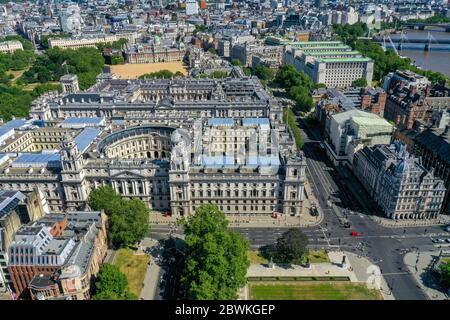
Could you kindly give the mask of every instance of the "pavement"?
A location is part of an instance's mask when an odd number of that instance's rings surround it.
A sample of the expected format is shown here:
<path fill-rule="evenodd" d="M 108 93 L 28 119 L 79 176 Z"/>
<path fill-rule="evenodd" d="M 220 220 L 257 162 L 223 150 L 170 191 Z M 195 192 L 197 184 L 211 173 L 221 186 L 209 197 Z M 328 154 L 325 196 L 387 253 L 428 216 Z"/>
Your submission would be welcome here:
<path fill-rule="evenodd" d="M 143 287 L 140 296 L 140 300 L 161 300 L 160 291 L 159 286 L 160 280 L 164 272 L 164 271 L 159 265 L 155 263 L 155 261 L 153 257 L 150 258 L 150 263 L 147 268 L 146 274 L 144 280 Z M 158 241 L 153 239 L 148 238 L 144 238 L 141 242 L 141 247 L 150 249 L 155 247 L 158 245 Z"/>
<path fill-rule="evenodd" d="M 13 300 L 11 294 L 8 292 L 0 292 L 0 301 L 3 300 Z"/>
<path fill-rule="evenodd" d="M 345 167 L 334 167 L 324 153 L 320 146 L 320 136 L 317 132 L 317 128 L 309 128 L 303 120 L 298 118 L 299 127 L 303 132 L 305 142 L 303 150 L 307 164 L 306 174 L 309 188 L 317 205 L 322 218 L 318 225 L 310 225 L 302 228 L 309 241 L 309 248 L 313 249 L 342 250 L 364 257 L 373 264 L 378 266 L 397 300 L 425 300 L 429 297 L 418 284 L 415 278 L 406 265 L 404 259 L 405 254 L 417 250 L 422 252 L 427 251 L 433 251 L 450 246 L 450 244 L 435 244 L 431 242 L 432 237 L 446 238 L 450 237 L 450 233 L 445 232 L 441 226 L 437 225 L 424 226 L 420 225 L 409 225 L 402 228 L 396 228 L 373 221 L 374 211 L 373 201 L 350 170 Z M 290 226 L 278 224 L 271 224 L 255 224 L 251 225 L 240 223 L 230 226 L 232 230 L 242 233 L 250 242 L 252 249 L 256 249 L 263 246 L 274 243 Z M 152 224 L 150 233 L 151 237 L 158 239 L 166 238 L 170 233 L 181 234 L 181 230 L 172 230 L 167 224 L 162 223 L 161 214 L 156 224 Z M 340 221 L 344 218 L 349 222 L 351 228 L 345 228 Z M 360 235 L 356 237 L 350 235 L 350 231 L 357 231 Z"/>
<path fill-rule="evenodd" d="M 365 258 L 356 255 L 350 252 L 332 251 L 327 254 L 331 263 L 312 263 L 309 268 L 296 265 L 287 268 L 275 265 L 273 269 L 266 265 L 258 264 L 251 264 L 247 272 L 247 277 L 270 276 L 330 276 L 348 276 L 351 282 L 360 283 L 365 283 L 371 288 L 375 288 L 375 284 L 372 268 L 368 268 L 373 264 Z M 385 300 L 394 300 L 394 297 L 381 273 L 378 277 L 380 281 L 380 292 Z M 239 299 L 248 300 L 248 287 L 247 285 L 239 292 Z M 344 254 L 347 258 L 347 264 L 343 267 L 341 264 Z"/>
<path fill-rule="evenodd" d="M 394 228 L 405 228 L 416 227 L 423 226 L 421 227 L 432 226 L 444 226 L 450 224 L 450 216 L 440 215 L 438 219 L 416 220 L 394 220 L 382 217 L 374 216 L 371 217 L 375 222 L 385 227 Z"/>
<path fill-rule="evenodd" d="M 423 252 L 411 252 L 406 254 L 404 258 L 405 265 L 407 266 L 411 273 L 414 277 L 421 288 L 426 293 L 430 300 L 450 300 L 449 295 L 442 290 L 439 285 L 436 281 L 431 275 L 429 268 L 432 264 L 433 260 L 439 256 L 439 251 L 427 251 Z"/>

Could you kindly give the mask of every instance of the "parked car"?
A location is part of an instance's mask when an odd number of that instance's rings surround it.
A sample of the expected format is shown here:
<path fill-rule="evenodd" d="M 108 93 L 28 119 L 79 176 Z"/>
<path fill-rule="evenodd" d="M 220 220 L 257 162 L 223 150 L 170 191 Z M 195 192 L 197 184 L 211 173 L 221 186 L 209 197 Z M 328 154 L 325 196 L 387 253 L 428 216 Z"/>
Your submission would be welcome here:
<path fill-rule="evenodd" d="M 446 242 L 449 243 L 450 243 L 450 238 L 445 239 Z"/>
<path fill-rule="evenodd" d="M 444 228 L 444 229 L 446 232 L 450 232 L 450 225 L 449 225 Z"/>

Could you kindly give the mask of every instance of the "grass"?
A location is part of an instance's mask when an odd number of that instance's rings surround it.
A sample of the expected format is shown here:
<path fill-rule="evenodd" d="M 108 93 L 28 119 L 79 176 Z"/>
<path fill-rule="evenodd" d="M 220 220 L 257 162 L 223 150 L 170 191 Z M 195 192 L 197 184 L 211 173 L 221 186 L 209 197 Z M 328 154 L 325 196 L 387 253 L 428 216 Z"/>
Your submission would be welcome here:
<path fill-rule="evenodd" d="M 303 147 L 304 141 L 303 136 L 300 130 L 297 125 L 296 121 L 296 117 L 292 109 L 288 108 L 284 108 L 283 113 L 283 120 L 289 127 L 294 137 L 295 142 L 298 149 L 302 149 Z"/>
<path fill-rule="evenodd" d="M 328 255 L 325 250 L 310 250 L 308 256 L 310 263 L 330 263 L 330 261 L 328 257 Z M 263 257 L 259 251 L 247 251 L 247 255 L 251 264 L 267 264 L 270 262 L 265 258 Z"/>
<path fill-rule="evenodd" d="M 10 80 L 14 83 L 20 76 L 22 76 L 23 73 L 29 69 L 30 68 L 27 68 L 23 70 L 9 70 L 5 72 L 9 75 L 11 75 L 14 77 Z"/>
<path fill-rule="evenodd" d="M 249 292 L 250 300 L 382 300 L 381 293 L 377 290 L 367 288 L 365 284 L 346 282 L 313 282 L 305 281 L 286 284 L 282 284 L 278 282 L 263 282 L 249 283 Z"/>
<path fill-rule="evenodd" d="M 330 261 L 327 252 L 324 250 L 311 250 L 308 255 L 310 263 L 330 263 Z"/>
<path fill-rule="evenodd" d="M 247 253 L 248 258 L 251 264 L 268 264 L 269 262 L 266 258 L 262 257 L 261 253 L 258 251 L 252 251 L 248 250 Z"/>
<path fill-rule="evenodd" d="M 115 258 L 114 263 L 127 277 L 129 284 L 130 291 L 137 295 L 139 298 L 142 287 L 147 269 L 147 265 L 149 261 L 149 257 L 147 254 L 139 255 L 135 255 L 133 250 L 126 248 L 118 250 Z"/>

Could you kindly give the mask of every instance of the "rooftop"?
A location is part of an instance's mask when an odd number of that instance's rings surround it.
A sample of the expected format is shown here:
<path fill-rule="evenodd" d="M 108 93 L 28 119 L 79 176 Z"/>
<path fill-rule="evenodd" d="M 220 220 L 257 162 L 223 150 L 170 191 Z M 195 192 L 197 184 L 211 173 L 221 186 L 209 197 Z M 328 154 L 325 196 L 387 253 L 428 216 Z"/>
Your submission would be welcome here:
<path fill-rule="evenodd" d="M 88 128 L 90 127 L 83 129 L 83 131 L 74 139 L 80 153 L 83 153 L 97 137 L 98 136 L 99 136 L 102 131 L 100 129 L 96 128 Z"/>

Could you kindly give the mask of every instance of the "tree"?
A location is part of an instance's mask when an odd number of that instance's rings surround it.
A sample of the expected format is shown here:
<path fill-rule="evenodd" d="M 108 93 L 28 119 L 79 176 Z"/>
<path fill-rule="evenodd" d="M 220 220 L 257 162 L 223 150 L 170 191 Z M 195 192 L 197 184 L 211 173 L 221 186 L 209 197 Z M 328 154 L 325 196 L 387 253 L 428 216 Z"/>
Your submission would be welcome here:
<path fill-rule="evenodd" d="M 211 47 L 211 48 L 208 49 L 208 52 L 213 54 L 217 54 L 217 53 L 216 49 Z"/>
<path fill-rule="evenodd" d="M 441 278 L 444 284 L 448 286 L 450 286 L 450 262 L 441 265 L 439 269 L 440 270 Z"/>
<path fill-rule="evenodd" d="M 125 300 L 138 299 L 135 295 L 129 291 L 128 284 L 128 280 L 125 274 L 121 272 L 119 268 L 116 266 L 108 263 L 104 263 L 101 267 L 97 276 L 95 283 L 95 293 L 93 297 L 96 300 Z"/>
<path fill-rule="evenodd" d="M 273 80 L 275 75 L 273 69 L 270 68 L 262 65 L 258 65 L 255 67 L 255 71 L 256 77 L 257 75 L 259 79 L 269 81 Z"/>
<path fill-rule="evenodd" d="M 245 67 L 244 66 L 243 71 L 246 76 L 250 76 L 252 75 L 252 71 L 251 68 L 247 67 Z"/>
<path fill-rule="evenodd" d="M 88 202 L 90 206 L 93 210 L 98 210 L 96 211 L 104 210 L 107 215 L 111 216 L 115 209 L 117 209 L 118 204 L 122 199 L 111 186 L 102 186 L 90 192 Z"/>
<path fill-rule="evenodd" d="M 294 86 L 289 90 L 289 94 L 292 100 L 296 101 L 296 105 L 295 110 L 297 111 L 301 111 L 306 112 L 310 111 L 313 106 L 313 100 L 311 96 L 310 98 L 308 91 L 305 87 L 301 86 Z"/>
<path fill-rule="evenodd" d="M 92 191 L 89 196 L 89 205 L 95 210 L 104 210 L 109 217 L 109 237 L 112 243 L 118 247 L 131 245 L 137 242 L 144 237 L 148 233 L 149 225 L 149 212 L 143 201 L 136 199 L 129 200 L 123 199 L 109 186 L 102 186 Z"/>
<path fill-rule="evenodd" d="M 287 231 L 277 240 L 276 251 L 276 256 L 277 260 L 283 263 L 296 263 L 300 262 L 302 258 L 308 253 L 307 244 L 308 246 L 308 240 L 301 230 L 297 228 L 292 228 Z"/>
<path fill-rule="evenodd" d="M 104 62 L 102 54 L 95 48 L 64 49 L 58 48 L 51 48 L 43 54 L 38 55 L 31 68 L 23 74 L 19 80 L 23 83 L 34 83 L 38 82 L 43 83 L 51 81 L 59 81 L 60 77 L 68 72 L 78 75 L 80 89 L 87 89 L 95 83 L 97 75 L 101 73 Z M 66 62 L 66 67 L 62 64 Z"/>
<path fill-rule="evenodd" d="M 164 70 L 160 70 L 155 72 L 150 73 L 146 73 L 140 76 L 139 75 L 139 79 L 171 79 L 175 77 L 184 77 L 183 73 L 182 73 L 179 71 L 178 71 L 174 73 L 169 70 L 165 69 Z"/>
<path fill-rule="evenodd" d="M 117 246 L 128 246 L 134 244 L 146 236 L 149 228 L 149 213 L 147 208 L 143 202 L 139 199 L 127 200 L 123 199 L 117 203 L 117 208 L 115 208 L 111 217 L 110 218 L 110 223 L 109 236 L 113 244 Z"/>
<path fill-rule="evenodd" d="M 355 87 L 367 87 L 368 84 L 366 79 L 364 78 L 360 78 L 358 79 L 357 79 L 352 82 L 352 86 Z"/>
<path fill-rule="evenodd" d="M 238 59 L 232 59 L 231 62 L 232 65 L 237 66 L 242 66 L 242 62 Z"/>
<path fill-rule="evenodd" d="M 301 132 L 296 123 L 295 117 L 296 119 L 296 117 L 293 111 L 289 108 L 284 108 L 283 113 L 283 122 L 285 122 L 289 127 L 293 135 L 296 145 L 296 147 L 300 150 L 303 148 L 304 142 L 303 136 Z"/>
<path fill-rule="evenodd" d="M 242 235 L 227 230 L 228 223 L 224 213 L 220 211 L 216 205 L 202 205 L 196 211 L 194 215 L 184 222 L 185 238 L 186 244 L 185 248 L 186 264 L 182 282 L 186 290 L 186 298 L 195 300 L 214 299 L 222 300 L 227 299 L 236 299 L 238 290 L 244 286 L 246 281 L 246 274 L 249 264 L 247 253 L 249 245 Z"/>

